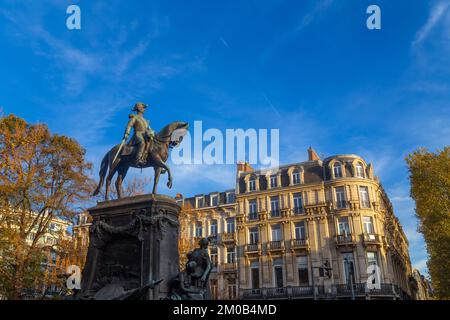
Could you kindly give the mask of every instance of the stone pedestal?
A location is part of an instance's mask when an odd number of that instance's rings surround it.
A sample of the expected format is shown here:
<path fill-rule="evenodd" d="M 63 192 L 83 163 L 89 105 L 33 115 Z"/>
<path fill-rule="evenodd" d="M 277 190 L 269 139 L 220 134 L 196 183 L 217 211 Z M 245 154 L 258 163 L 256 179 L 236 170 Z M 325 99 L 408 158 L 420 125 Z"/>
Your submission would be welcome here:
<path fill-rule="evenodd" d="M 155 300 L 164 299 L 169 295 L 169 283 L 179 272 L 178 233 L 179 225 L 178 218 L 180 207 L 175 200 L 169 197 L 160 195 L 143 195 L 98 203 L 96 207 L 88 209 L 94 220 L 90 230 L 90 243 L 85 267 L 83 271 L 80 297 L 86 299 L 113 299 L 125 292 L 138 291 L 131 298 Z M 149 283 L 160 279 L 164 280 L 153 288 L 145 288 Z M 108 294 L 103 294 L 106 290 Z"/>

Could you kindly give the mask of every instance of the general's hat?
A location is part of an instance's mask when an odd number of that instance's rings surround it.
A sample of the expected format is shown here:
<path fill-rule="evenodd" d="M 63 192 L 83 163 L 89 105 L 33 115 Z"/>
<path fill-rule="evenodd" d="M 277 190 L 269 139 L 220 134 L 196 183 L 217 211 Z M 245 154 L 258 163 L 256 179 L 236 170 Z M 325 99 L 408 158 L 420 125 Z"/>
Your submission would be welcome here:
<path fill-rule="evenodd" d="M 142 102 L 137 102 L 132 110 L 133 111 L 137 111 L 138 106 L 143 106 L 145 109 L 148 108 L 148 105 Z"/>

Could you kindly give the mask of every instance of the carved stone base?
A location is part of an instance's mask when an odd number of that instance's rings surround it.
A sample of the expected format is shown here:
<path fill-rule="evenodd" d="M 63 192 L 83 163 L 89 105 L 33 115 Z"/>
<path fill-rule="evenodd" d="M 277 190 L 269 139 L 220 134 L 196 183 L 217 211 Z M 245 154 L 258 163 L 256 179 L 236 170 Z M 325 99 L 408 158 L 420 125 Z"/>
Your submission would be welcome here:
<path fill-rule="evenodd" d="M 174 199 L 161 195 L 143 195 L 98 203 L 97 206 L 88 210 L 93 217 L 93 221 L 90 231 L 90 243 L 85 267 L 83 271 L 80 298 L 85 299 L 140 299 L 157 300 L 167 298 L 170 288 L 170 282 L 179 272 L 178 233 L 179 224 L 178 219 L 180 208 Z M 151 283 L 160 279 L 164 280 L 153 288 Z"/>

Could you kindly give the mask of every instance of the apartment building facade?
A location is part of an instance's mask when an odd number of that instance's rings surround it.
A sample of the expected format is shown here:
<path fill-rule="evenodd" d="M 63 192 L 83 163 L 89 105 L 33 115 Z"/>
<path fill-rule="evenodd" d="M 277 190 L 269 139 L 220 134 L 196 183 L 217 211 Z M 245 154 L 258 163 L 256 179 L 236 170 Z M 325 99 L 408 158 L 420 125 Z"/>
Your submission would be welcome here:
<path fill-rule="evenodd" d="M 214 193 L 183 199 L 183 203 L 190 203 L 188 233 L 181 236 L 195 238 L 215 235 L 211 249 L 211 256 L 216 266 L 211 281 L 212 290 L 219 292 L 213 297 L 221 299 L 235 297 L 221 294 L 230 282 L 237 285 L 238 291 L 237 298 L 254 299 L 406 299 L 415 297 L 415 286 L 408 250 L 408 241 L 378 178 L 373 174 L 373 166 L 357 155 L 338 155 L 321 160 L 311 147 L 308 151 L 308 161 L 266 170 L 255 170 L 246 163 L 238 164 L 235 189 L 224 193 Z M 234 219 L 233 236 L 226 232 L 227 219 Z M 233 201 L 221 203 L 228 193 L 235 193 Z M 227 238 L 232 238 L 233 247 L 227 245 Z M 233 252 L 233 258 L 227 259 L 228 252 Z M 230 260 L 237 269 L 231 269 Z M 228 283 L 228 274 L 233 275 Z M 229 274 L 224 270 L 234 270 Z"/>

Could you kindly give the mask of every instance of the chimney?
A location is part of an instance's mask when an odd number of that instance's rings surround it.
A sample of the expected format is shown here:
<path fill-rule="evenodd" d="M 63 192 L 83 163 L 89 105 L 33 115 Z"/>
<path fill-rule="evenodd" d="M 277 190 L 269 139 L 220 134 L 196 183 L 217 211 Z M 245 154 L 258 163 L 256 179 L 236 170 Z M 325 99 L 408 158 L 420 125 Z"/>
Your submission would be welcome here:
<path fill-rule="evenodd" d="M 183 195 L 179 193 L 177 193 L 175 197 L 176 200 L 180 200 L 183 199 Z"/>
<path fill-rule="evenodd" d="M 320 158 L 312 147 L 309 147 L 308 152 L 308 159 L 309 161 L 313 161 L 320 160 Z"/>
<path fill-rule="evenodd" d="M 253 172 L 254 169 L 251 166 L 248 162 L 239 162 L 237 165 L 237 171 L 240 172 Z"/>

